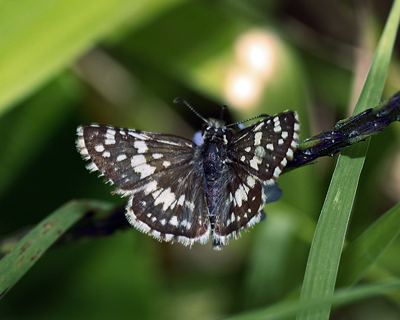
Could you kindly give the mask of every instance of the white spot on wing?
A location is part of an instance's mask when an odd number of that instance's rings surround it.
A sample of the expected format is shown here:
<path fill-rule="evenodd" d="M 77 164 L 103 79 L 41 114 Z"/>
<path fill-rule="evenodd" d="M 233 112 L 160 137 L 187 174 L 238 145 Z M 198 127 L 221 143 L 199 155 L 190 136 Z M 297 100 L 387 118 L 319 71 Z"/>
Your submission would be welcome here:
<path fill-rule="evenodd" d="M 136 173 L 140 173 L 140 179 L 142 179 L 153 174 L 156 169 L 156 167 L 151 166 L 148 164 L 142 164 L 133 168 Z"/>
<path fill-rule="evenodd" d="M 279 167 L 276 167 L 274 171 L 273 176 L 276 178 L 278 178 L 280 174 L 282 171 Z"/>
<path fill-rule="evenodd" d="M 116 160 L 118 162 L 122 161 L 128 158 L 127 157 L 125 154 L 122 154 L 118 155 L 118 156 Z"/>
<path fill-rule="evenodd" d="M 107 129 L 107 132 L 105 136 L 106 137 L 105 144 L 107 145 L 111 145 L 116 143 L 115 139 L 115 135 L 116 131 L 113 129 Z"/>
<path fill-rule="evenodd" d="M 195 206 L 193 202 L 191 201 L 185 201 L 185 203 L 186 207 L 190 209 L 192 211 L 194 210 Z"/>
<path fill-rule="evenodd" d="M 116 143 L 115 139 L 107 139 L 103 142 L 107 145 L 112 145 Z"/>
<path fill-rule="evenodd" d="M 147 140 L 147 137 L 143 135 L 138 133 L 134 130 L 130 130 L 128 131 L 128 135 L 129 135 L 135 138 L 142 140 Z"/>
<path fill-rule="evenodd" d="M 164 189 L 162 188 L 159 189 L 152 193 L 152 197 L 155 199 L 157 198 Z"/>
<path fill-rule="evenodd" d="M 148 149 L 148 148 L 145 142 L 143 141 L 136 141 L 134 142 L 134 146 L 138 151 L 138 153 L 145 153 Z"/>
<path fill-rule="evenodd" d="M 264 124 L 262 121 L 261 123 L 254 128 L 254 131 L 259 131 Z"/>
<path fill-rule="evenodd" d="M 293 157 L 293 150 L 292 149 L 288 149 L 287 154 L 286 152 L 286 156 L 290 161 Z"/>
<path fill-rule="evenodd" d="M 164 154 L 158 153 L 154 153 L 153 155 L 152 153 L 152 157 L 155 159 L 158 159 L 164 156 L 162 155 Z"/>
<path fill-rule="evenodd" d="M 282 126 L 275 126 L 274 128 L 274 132 L 278 133 L 279 132 L 282 130 L 281 127 Z"/>
<path fill-rule="evenodd" d="M 255 186 L 255 182 L 256 182 L 254 178 L 253 177 L 249 175 L 247 178 L 247 183 L 249 187 L 253 188 Z"/>
<path fill-rule="evenodd" d="M 242 184 L 241 184 L 237 190 L 236 190 L 235 194 L 235 198 L 238 206 L 241 207 L 243 203 L 243 201 L 247 201 L 248 199 L 247 195 L 249 188 L 246 186 Z M 233 222 L 233 219 L 232 220 Z"/>
<path fill-rule="evenodd" d="M 135 167 L 142 164 L 146 163 L 146 158 L 142 155 L 136 155 L 131 158 L 131 166 L 134 167 Z"/>
<path fill-rule="evenodd" d="M 175 200 L 175 195 L 172 191 L 171 193 L 171 188 L 166 188 L 155 200 L 154 205 L 163 204 L 163 209 L 164 211 L 168 209 L 170 206 Z"/>
<path fill-rule="evenodd" d="M 178 200 L 177 203 L 178 205 L 182 206 L 184 202 L 185 198 L 185 195 L 181 195 Z"/>
<path fill-rule="evenodd" d="M 163 164 L 164 167 L 168 167 L 172 164 L 168 161 L 164 161 Z"/>
<path fill-rule="evenodd" d="M 178 143 L 176 143 L 172 141 L 158 139 L 158 142 L 161 143 L 162 143 L 175 146 L 182 146 Z"/>
<path fill-rule="evenodd" d="M 99 152 L 103 152 L 105 149 L 103 145 L 101 143 L 100 145 L 96 145 L 95 148 L 96 151 Z"/>
<path fill-rule="evenodd" d="M 169 224 L 176 227 L 178 226 L 178 220 L 176 216 L 174 216 L 170 219 Z"/>
<path fill-rule="evenodd" d="M 259 157 L 255 156 L 254 156 L 252 160 L 250 160 L 250 165 L 253 169 L 258 170 L 259 168 L 258 169 L 258 164 L 262 163 L 262 161 Z"/>
<path fill-rule="evenodd" d="M 260 146 L 256 146 L 258 147 L 256 148 L 254 154 L 261 158 L 263 158 L 266 154 L 266 152 L 264 148 Z"/>
<path fill-rule="evenodd" d="M 256 146 L 261 144 L 262 132 L 257 132 L 255 135 L 255 140 L 254 145 Z"/>

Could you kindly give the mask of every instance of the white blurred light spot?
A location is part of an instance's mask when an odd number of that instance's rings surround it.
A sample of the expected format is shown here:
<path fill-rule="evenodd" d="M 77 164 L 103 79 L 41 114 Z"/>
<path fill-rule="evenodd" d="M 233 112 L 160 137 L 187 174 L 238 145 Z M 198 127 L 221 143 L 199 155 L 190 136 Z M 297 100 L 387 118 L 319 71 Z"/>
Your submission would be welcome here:
<path fill-rule="evenodd" d="M 242 70 L 236 70 L 231 72 L 227 79 L 226 86 L 226 97 L 229 102 L 233 104 L 237 107 L 245 107 L 249 105 L 254 104 L 258 99 L 261 92 L 261 87 L 260 82 L 257 78 L 246 72 Z"/>
<path fill-rule="evenodd" d="M 235 45 L 235 51 L 237 59 L 236 63 L 228 74 L 225 86 L 225 96 L 231 105 L 242 109 L 250 107 L 256 104 L 261 97 L 263 88 L 272 77 L 274 72 L 274 67 L 276 63 L 276 59 L 278 48 L 278 41 L 274 35 L 264 30 L 252 30 L 239 37 Z"/>
<path fill-rule="evenodd" d="M 262 78 L 268 77 L 272 73 L 274 64 L 275 56 L 274 52 L 277 50 L 277 41 L 273 35 L 265 31 L 257 31 L 259 30 L 247 33 L 239 38 L 236 45 L 236 52 L 242 64 L 254 72 L 259 74 Z"/>

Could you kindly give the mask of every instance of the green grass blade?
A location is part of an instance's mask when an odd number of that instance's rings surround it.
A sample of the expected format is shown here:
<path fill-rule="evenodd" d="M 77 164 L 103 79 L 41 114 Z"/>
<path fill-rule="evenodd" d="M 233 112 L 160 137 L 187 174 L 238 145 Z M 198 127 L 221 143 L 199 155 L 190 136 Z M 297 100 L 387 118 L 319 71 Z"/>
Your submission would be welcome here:
<path fill-rule="evenodd" d="M 82 53 L 120 24 L 130 19 L 131 23 L 139 24 L 154 13 L 180 0 L 160 0 L 144 1 L 118 0 L 87 1 L 73 0 L 47 0 L 25 1 L 3 0 L 0 5 L 0 115 L 14 103 L 22 99 L 41 85 L 49 78 L 68 65 Z"/>
<path fill-rule="evenodd" d="M 355 240 L 347 246 L 343 252 L 340 265 L 337 284 L 339 287 L 344 286 L 349 286 L 355 284 L 365 273 L 369 268 L 380 256 L 384 251 L 394 240 L 400 232 L 400 202 L 381 217 Z"/>
<path fill-rule="evenodd" d="M 368 148 L 368 143 L 361 143 L 344 151 L 339 157 L 319 219 L 311 247 L 301 294 L 301 301 L 306 302 L 311 299 L 331 296 L 334 292 L 338 268 L 347 227 L 360 175 L 364 162 L 365 155 Z M 356 107 L 355 113 L 358 113 L 370 107 L 377 105 L 380 99 L 400 19 L 400 0 L 394 1 L 394 3 L 376 52 L 362 92 Z M 329 319 L 331 305 L 328 303 L 318 309 L 300 313 L 296 319 L 302 320 L 309 319 Z"/>
<path fill-rule="evenodd" d="M 332 304 L 336 306 L 343 305 L 375 296 L 391 292 L 400 288 L 400 280 L 396 280 L 388 282 L 376 284 L 371 284 L 358 287 L 351 290 L 340 290 L 330 297 L 312 299 L 305 302 L 284 302 L 278 303 L 268 308 L 256 310 L 230 317 L 224 318 L 224 320 L 266 320 L 270 319 L 272 320 L 287 319 L 299 312 L 310 308 L 314 308 L 328 304 Z"/>
<path fill-rule="evenodd" d="M 111 210 L 111 204 L 94 201 L 81 201 L 83 202 L 72 201 L 57 210 L 41 222 L 23 238 L 21 239 L 11 252 L 6 255 L 0 262 L 0 298 L 2 298 L 12 287 L 38 260 L 52 244 L 64 234 L 68 229 L 85 215 L 89 210 Z"/>

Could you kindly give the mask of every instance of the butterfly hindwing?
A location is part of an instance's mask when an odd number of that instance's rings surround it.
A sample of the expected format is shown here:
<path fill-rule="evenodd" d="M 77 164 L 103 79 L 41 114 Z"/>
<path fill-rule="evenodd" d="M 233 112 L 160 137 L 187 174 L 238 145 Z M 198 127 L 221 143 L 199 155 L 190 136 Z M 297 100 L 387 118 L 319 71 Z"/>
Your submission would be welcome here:
<path fill-rule="evenodd" d="M 228 180 L 229 182 L 226 189 L 226 199 L 220 210 L 220 214 L 217 216 L 214 233 L 214 242 L 220 243 L 220 245 L 225 245 L 230 237 L 236 238 L 239 234 L 240 229 L 249 227 L 260 221 L 261 216 L 260 212 L 264 204 L 262 184 L 256 177 L 250 175 L 235 163 L 231 163 Z"/>
<path fill-rule="evenodd" d="M 139 229 L 148 233 L 152 234 L 156 239 L 169 241 L 175 240 L 184 244 L 192 244 L 197 241 L 204 243 L 208 241 L 209 235 L 209 229 L 208 210 L 205 204 L 204 197 L 204 189 L 195 187 L 202 183 L 202 176 L 197 172 L 190 169 L 193 167 L 183 166 L 182 167 L 169 169 L 167 175 L 163 172 L 159 172 L 151 176 L 151 179 L 146 179 L 140 183 L 141 186 L 133 191 L 127 206 L 127 216 L 130 223 Z"/>

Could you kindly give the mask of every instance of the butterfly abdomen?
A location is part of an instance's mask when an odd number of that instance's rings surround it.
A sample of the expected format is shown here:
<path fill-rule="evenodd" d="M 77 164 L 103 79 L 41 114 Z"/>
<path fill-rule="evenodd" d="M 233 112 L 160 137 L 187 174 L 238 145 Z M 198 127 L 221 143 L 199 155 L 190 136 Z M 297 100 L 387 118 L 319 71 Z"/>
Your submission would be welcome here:
<path fill-rule="evenodd" d="M 220 192 L 222 188 L 221 174 L 223 170 L 224 165 L 222 161 L 221 156 L 223 146 L 217 142 L 206 142 L 202 153 L 203 163 L 204 177 L 206 200 L 210 215 L 211 230 L 215 229 L 214 228 L 215 218 L 215 208 L 218 208 L 218 202 L 221 197 Z"/>

